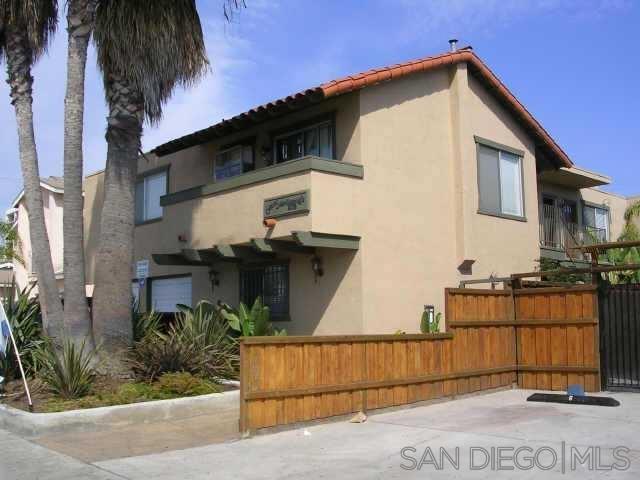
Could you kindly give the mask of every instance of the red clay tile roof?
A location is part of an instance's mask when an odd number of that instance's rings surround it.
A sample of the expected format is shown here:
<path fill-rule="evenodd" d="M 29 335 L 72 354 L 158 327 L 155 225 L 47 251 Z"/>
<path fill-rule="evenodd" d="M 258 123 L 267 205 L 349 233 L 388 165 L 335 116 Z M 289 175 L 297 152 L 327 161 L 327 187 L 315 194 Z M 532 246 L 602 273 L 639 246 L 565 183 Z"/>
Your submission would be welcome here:
<path fill-rule="evenodd" d="M 554 159 L 556 164 L 570 168 L 573 164 L 567 155 L 533 116 L 470 48 L 456 51 L 372 70 L 334 80 L 263 105 L 194 133 L 166 143 L 157 147 L 153 151 L 159 155 L 164 155 L 224 136 L 249 126 L 329 98 L 341 95 L 383 82 L 399 78 L 419 72 L 423 72 L 463 62 L 468 64 L 470 73 L 476 76 L 511 112 L 534 138 L 537 146 Z"/>

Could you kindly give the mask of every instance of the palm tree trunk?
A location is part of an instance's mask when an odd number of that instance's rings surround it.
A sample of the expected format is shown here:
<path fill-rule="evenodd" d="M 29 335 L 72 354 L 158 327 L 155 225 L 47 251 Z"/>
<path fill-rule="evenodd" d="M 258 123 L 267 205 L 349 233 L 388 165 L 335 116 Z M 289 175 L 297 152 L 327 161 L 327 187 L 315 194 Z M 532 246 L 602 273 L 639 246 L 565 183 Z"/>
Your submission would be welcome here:
<path fill-rule="evenodd" d="M 85 290 L 85 274 L 83 224 L 83 201 L 82 190 L 83 168 L 83 149 L 84 87 L 88 44 L 93 27 L 97 0 L 69 0 L 67 13 L 68 31 L 67 83 L 65 101 L 64 156 L 64 214 L 63 218 L 65 293 L 64 318 L 66 328 L 73 341 L 80 344 L 85 341 L 89 345 L 93 345 L 91 324 Z"/>
<path fill-rule="evenodd" d="M 114 353 L 131 344 L 133 337 L 131 313 L 132 307 L 132 293 L 131 288 L 134 252 L 134 224 L 135 186 L 137 170 L 137 162 L 141 143 L 143 112 L 143 103 L 140 97 L 128 83 L 119 77 L 109 76 L 106 83 L 106 93 L 110 111 L 106 135 L 108 147 L 104 186 L 104 201 L 100 227 L 100 242 L 96 260 L 96 287 L 94 295 L 93 324 L 95 340 L 101 343 L 105 351 Z"/>
<path fill-rule="evenodd" d="M 42 308 L 44 328 L 48 335 L 58 339 L 63 333 L 63 312 L 55 277 L 51 256 L 50 245 L 45 223 L 37 153 L 33 126 L 32 95 L 33 78 L 31 74 L 31 65 L 32 57 L 24 33 L 8 27 L 5 32 L 8 80 L 12 102 L 15 109 L 17 122 L 21 168 L 23 178 L 25 199 L 29 217 L 29 224 L 34 266 L 38 281 L 39 298 Z"/>

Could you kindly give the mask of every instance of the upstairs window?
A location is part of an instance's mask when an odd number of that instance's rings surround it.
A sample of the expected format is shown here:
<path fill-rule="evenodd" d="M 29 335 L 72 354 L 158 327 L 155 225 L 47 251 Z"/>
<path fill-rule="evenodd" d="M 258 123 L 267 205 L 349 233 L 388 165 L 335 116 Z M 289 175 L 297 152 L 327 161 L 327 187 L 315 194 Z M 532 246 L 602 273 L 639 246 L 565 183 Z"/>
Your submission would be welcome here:
<path fill-rule="evenodd" d="M 484 145 L 478 143 L 478 175 L 479 197 L 479 211 L 483 213 L 513 217 L 524 218 L 522 174 L 522 157 L 513 153 Z"/>
<path fill-rule="evenodd" d="M 333 127 L 332 122 L 327 121 L 277 137 L 275 143 L 275 162 L 279 163 L 309 155 L 317 156 L 330 159 L 333 158 Z"/>
<path fill-rule="evenodd" d="M 142 223 L 163 217 L 163 209 L 160 203 L 160 198 L 167 193 L 167 170 L 146 176 L 136 183 L 135 202 L 135 217 L 136 223 Z"/>
<path fill-rule="evenodd" d="M 609 240 L 609 211 L 606 207 L 602 207 L 584 204 L 583 207 L 583 221 L 587 235 L 591 237 L 592 242 L 604 242 Z"/>
<path fill-rule="evenodd" d="M 237 145 L 221 151 L 217 154 L 215 163 L 214 176 L 216 180 L 221 180 L 234 177 L 251 170 L 254 168 L 253 149 L 252 145 Z"/>

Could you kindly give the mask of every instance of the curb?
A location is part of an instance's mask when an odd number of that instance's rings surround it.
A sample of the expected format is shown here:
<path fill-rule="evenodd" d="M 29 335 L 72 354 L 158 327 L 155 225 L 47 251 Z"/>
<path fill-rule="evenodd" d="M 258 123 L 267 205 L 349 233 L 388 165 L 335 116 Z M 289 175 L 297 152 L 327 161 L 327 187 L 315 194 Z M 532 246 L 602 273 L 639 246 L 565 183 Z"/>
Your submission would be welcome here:
<path fill-rule="evenodd" d="M 0 404 L 0 428 L 24 437 L 34 437 L 51 434 L 99 431 L 118 427 L 162 421 L 169 421 L 213 414 L 219 415 L 221 422 L 239 418 L 239 390 L 233 390 L 224 392 L 192 397 L 147 402 L 53 413 L 31 413 Z"/>

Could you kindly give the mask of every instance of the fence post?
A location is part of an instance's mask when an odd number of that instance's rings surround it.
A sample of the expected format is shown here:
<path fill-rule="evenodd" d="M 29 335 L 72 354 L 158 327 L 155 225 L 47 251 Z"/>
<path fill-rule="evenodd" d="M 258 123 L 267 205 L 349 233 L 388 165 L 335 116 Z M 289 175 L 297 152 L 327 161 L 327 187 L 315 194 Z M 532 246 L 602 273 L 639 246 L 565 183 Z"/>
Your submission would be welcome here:
<path fill-rule="evenodd" d="M 245 396 L 247 390 L 248 370 L 247 348 L 244 342 L 244 338 L 240 338 L 239 342 L 240 358 L 240 367 L 239 378 L 240 382 L 239 397 L 240 401 L 239 424 L 239 431 L 242 436 L 248 436 L 250 432 L 248 427 L 247 410 L 247 404 Z"/>

